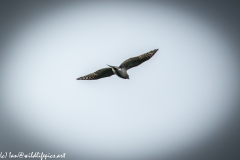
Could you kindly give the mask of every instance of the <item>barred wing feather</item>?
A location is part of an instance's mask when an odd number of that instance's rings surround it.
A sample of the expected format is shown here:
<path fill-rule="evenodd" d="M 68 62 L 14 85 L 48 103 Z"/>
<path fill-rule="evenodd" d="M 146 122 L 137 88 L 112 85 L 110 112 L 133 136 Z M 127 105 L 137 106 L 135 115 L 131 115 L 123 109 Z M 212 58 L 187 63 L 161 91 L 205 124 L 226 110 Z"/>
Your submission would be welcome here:
<path fill-rule="evenodd" d="M 125 68 L 127 70 L 137 66 L 150 59 L 158 50 L 159 49 L 154 49 L 156 50 L 153 50 L 149 52 L 143 54 L 139 56 L 130 58 L 124 61 L 119 67 L 121 68 Z"/>
<path fill-rule="evenodd" d="M 77 78 L 77 80 L 96 80 L 98 79 L 112 76 L 114 74 L 111 68 L 109 66 L 108 68 L 104 68 L 96 71 L 96 72 L 90 74 Z"/>

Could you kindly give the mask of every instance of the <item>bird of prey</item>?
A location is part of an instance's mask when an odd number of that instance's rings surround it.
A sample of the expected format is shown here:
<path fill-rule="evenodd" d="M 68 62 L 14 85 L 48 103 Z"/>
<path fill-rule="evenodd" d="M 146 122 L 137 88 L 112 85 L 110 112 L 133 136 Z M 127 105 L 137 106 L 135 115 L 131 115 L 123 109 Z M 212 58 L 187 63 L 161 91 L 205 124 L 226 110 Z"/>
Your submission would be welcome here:
<path fill-rule="evenodd" d="M 77 80 L 96 80 L 102 78 L 109 77 L 115 74 L 119 77 L 125 79 L 129 79 L 129 75 L 127 74 L 127 70 L 137 66 L 150 59 L 158 50 L 159 49 L 154 49 L 156 50 L 153 50 L 143 54 L 136 57 L 133 57 L 126 60 L 118 67 L 119 66 L 115 66 L 107 65 L 110 67 L 100 69 L 93 73 L 91 73 L 87 75 L 77 78 Z"/>

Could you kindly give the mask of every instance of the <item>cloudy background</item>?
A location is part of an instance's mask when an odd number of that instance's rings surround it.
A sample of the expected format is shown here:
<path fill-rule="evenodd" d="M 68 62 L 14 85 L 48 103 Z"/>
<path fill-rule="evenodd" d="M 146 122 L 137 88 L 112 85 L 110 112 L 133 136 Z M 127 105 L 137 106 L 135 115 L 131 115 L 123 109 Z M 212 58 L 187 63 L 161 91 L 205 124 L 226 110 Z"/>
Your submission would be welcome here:
<path fill-rule="evenodd" d="M 34 1 L 1 1 L 0 52 L 0 72 L 1 76 L 0 85 L 0 103 L 1 107 L 0 118 L 1 129 L 0 134 L 0 151 L 17 153 L 21 151 L 26 153 L 33 152 L 42 152 L 56 154 L 67 153 L 67 159 L 157 159 L 181 160 L 226 159 L 234 160 L 240 157 L 238 152 L 240 145 L 239 136 L 240 132 L 239 127 L 239 52 L 239 8 L 237 3 L 222 2 L 212 3 L 189 2 L 135 1 L 130 2 L 126 1 L 64 1 Z M 96 81 L 76 81 L 76 78 L 95 71 L 107 65 L 118 65 L 126 59 L 147 52 L 156 48 L 160 49 L 152 59 L 136 68 L 129 70 L 130 80 L 124 80 L 114 76 Z"/>

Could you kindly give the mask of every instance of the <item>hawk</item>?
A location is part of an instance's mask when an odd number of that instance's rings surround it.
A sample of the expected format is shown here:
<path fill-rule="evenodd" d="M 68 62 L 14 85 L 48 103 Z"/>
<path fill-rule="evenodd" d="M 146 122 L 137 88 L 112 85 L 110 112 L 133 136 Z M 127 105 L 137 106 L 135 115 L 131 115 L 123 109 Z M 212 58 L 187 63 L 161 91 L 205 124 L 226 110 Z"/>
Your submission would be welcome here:
<path fill-rule="evenodd" d="M 107 65 L 110 67 L 100 69 L 93 73 L 91 73 L 87 75 L 77 78 L 77 80 L 96 80 L 102 78 L 109 77 L 115 74 L 119 77 L 125 79 L 129 79 L 129 75 L 127 74 L 127 70 L 137 66 L 150 59 L 158 50 L 159 49 L 154 49 L 156 50 L 153 50 L 143 54 L 136 57 L 133 57 L 126 60 L 118 67 L 119 66 L 115 66 Z"/>

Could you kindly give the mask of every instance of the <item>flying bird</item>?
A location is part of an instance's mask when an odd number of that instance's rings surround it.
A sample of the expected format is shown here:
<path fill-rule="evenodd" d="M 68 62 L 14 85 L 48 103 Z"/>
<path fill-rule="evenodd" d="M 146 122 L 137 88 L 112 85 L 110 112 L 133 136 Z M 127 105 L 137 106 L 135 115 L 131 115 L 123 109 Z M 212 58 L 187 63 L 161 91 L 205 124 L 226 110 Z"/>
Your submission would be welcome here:
<path fill-rule="evenodd" d="M 115 74 L 119 77 L 125 79 L 129 79 L 129 74 L 128 76 L 127 70 L 137 66 L 150 59 L 158 50 L 159 49 L 156 49 L 149 52 L 143 54 L 136 57 L 133 57 L 126 60 L 118 67 L 119 66 L 115 66 L 107 65 L 110 67 L 100 69 L 93 73 L 91 73 L 87 75 L 77 78 L 77 80 L 96 80 L 102 78 L 109 77 Z"/>

